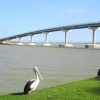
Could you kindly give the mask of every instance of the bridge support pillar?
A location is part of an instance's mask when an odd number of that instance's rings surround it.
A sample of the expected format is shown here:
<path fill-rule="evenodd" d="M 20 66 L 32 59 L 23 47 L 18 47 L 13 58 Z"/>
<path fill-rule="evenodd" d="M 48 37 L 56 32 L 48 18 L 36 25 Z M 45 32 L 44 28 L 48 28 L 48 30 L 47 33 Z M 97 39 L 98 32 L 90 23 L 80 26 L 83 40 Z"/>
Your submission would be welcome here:
<path fill-rule="evenodd" d="M 19 39 L 19 43 L 16 44 L 19 45 L 23 45 L 23 43 L 21 43 L 21 38 L 23 37 L 16 37 Z"/>
<path fill-rule="evenodd" d="M 100 27 L 87 27 L 92 30 L 93 30 L 92 43 L 93 44 L 85 44 L 85 48 L 100 48 L 100 45 L 99 44 L 95 44 L 96 38 L 96 30 L 100 29 Z"/>
<path fill-rule="evenodd" d="M 31 42 L 27 44 L 30 45 L 35 45 L 37 44 L 33 43 L 33 36 L 36 36 L 34 35 L 29 35 L 31 38 Z"/>
<path fill-rule="evenodd" d="M 50 32 L 42 32 L 46 35 L 45 39 L 45 43 L 41 45 L 44 46 L 50 46 L 52 45 L 48 43 L 48 34 L 50 34 Z"/>
<path fill-rule="evenodd" d="M 59 47 L 73 47 L 73 44 L 70 44 L 66 41 L 68 41 L 68 32 L 72 31 L 70 30 L 63 30 L 61 31 L 65 32 L 65 43 L 63 44 L 59 44 Z"/>

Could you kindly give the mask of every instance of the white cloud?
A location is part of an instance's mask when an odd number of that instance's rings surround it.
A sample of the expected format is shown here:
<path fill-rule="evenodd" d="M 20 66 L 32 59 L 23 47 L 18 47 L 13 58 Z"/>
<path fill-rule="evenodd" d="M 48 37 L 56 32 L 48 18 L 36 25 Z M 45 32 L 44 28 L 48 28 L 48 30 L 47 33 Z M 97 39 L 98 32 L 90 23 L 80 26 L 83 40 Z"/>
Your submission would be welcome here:
<path fill-rule="evenodd" d="M 89 10 L 85 9 L 74 8 L 72 9 L 64 9 L 60 12 L 63 13 L 79 13 L 84 14 L 89 12 Z"/>

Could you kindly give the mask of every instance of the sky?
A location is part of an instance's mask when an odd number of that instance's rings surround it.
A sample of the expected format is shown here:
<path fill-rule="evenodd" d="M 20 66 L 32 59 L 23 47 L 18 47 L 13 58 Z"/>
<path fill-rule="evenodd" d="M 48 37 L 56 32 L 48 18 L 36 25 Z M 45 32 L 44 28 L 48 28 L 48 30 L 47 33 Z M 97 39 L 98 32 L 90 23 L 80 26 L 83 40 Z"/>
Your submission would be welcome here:
<path fill-rule="evenodd" d="M 23 34 L 24 33 L 38 30 L 55 27 L 64 26 L 69 25 L 82 23 L 95 22 L 100 21 L 100 0 L 0 0 L 0 39 L 7 37 L 12 36 L 19 34 Z M 68 42 L 92 42 L 92 30 L 88 29 L 73 29 L 75 30 L 70 30 L 72 31 L 68 33 Z M 64 32 L 60 31 L 56 31 L 58 32 L 50 32 L 52 33 L 48 35 L 48 42 L 64 42 L 65 36 Z M 44 42 L 45 40 L 45 34 L 39 34 L 34 37 L 33 38 L 33 42 Z M 96 42 L 100 42 L 100 30 L 97 30 L 96 33 Z M 24 41 L 30 42 L 30 36 L 29 36 L 21 38 L 21 41 L 26 42 Z M 16 37 L 15 41 L 19 40 Z"/>

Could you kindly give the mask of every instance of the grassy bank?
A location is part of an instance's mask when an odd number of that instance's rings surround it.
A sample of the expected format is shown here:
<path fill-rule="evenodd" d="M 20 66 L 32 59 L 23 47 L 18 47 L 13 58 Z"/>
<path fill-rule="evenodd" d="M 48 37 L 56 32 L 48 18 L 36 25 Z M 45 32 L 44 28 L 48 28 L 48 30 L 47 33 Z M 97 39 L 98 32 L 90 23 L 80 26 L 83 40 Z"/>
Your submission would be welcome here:
<path fill-rule="evenodd" d="M 80 81 L 74 82 L 69 83 L 61 85 L 55 87 L 40 89 L 41 90 L 36 90 L 35 93 L 32 93 L 27 95 L 23 95 L 23 93 L 14 93 L 6 95 L 2 95 L 0 96 L 0 100 L 100 100 L 100 77 L 97 77 L 93 78 Z"/>

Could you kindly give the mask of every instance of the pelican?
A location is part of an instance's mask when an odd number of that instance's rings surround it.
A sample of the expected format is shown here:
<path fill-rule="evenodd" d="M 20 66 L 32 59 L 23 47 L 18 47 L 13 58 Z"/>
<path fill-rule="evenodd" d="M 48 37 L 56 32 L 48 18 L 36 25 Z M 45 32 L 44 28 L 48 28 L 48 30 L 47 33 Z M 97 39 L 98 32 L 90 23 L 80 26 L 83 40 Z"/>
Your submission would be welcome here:
<path fill-rule="evenodd" d="M 97 75 L 100 76 L 100 70 L 99 68 Z"/>
<path fill-rule="evenodd" d="M 25 87 L 24 87 L 24 94 L 28 94 L 30 92 L 36 89 L 36 87 L 38 86 L 40 80 L 39 80 L 39 76 L 40 76 L 41 79 L 42 79 L 42 77 L 39 71 L 38 71 L 38 68 L 36 66 L 33 67 L 33 71 L 35 73 L 36 76 L 36 79 L 32 79 L 26 83 Z M 38 76 L 38 75 L 40 75 Z"/>

